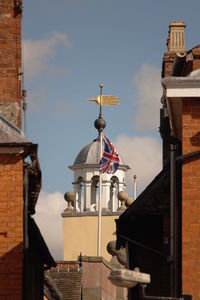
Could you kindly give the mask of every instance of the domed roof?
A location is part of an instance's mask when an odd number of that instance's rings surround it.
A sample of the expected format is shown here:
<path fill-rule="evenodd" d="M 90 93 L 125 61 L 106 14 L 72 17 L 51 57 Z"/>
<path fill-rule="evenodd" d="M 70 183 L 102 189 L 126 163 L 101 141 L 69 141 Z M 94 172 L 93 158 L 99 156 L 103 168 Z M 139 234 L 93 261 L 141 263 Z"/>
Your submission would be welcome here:
<path fill-rule="evenodd" d="M 100 160 L 100 143 L 99 139 L 95 139 L 94 141 L 89 144 L 88 144 L 82 148 L 82 149 L 77 156 L 74 162 L 74 165 L 85 164 L 99 164 Z M 123 165 L 124 163 L 120 155 L 120 165 Z"/>
<path fill-rule="evenodd" d="M 82 149 L 79 153 L 74 162 L 74 165 L 81 164 L 86 164 L 84 163 L 91 164 L 99 164 L 100 158 L 100 141 L 97 139 L 95 140 L 89 144 L 88 144 L 82 148 Z"/>

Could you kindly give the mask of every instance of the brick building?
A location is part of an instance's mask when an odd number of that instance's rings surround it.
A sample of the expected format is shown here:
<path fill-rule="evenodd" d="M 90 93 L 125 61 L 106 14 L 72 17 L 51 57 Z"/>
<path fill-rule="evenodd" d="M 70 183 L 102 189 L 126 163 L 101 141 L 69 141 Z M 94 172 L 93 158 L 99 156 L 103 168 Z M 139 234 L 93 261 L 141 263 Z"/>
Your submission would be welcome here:
<path fill-rule="evenodd" d="M 164 55 L 162 70 L 162 84 L 163 88 L 161 116 L 160 131 L 163 142 L 163 169 L 145 190 L 127 210 L 121 215 L 117 224 L 117 243 L 118 249 L 122 245 L 127 247 L 129 254 L 129 268 L 133 270 L 136 266 L 142 271 L 151 275 L 151 282 L 146 288 L 138 286 L 129 291 L 129 299 L 145 299 L 145 293 L 152 296 L 151 300 L 156 296 L 175 297 L 179 298 L 183 295 L 188 295 L 188 299 L 200 300 L 199 274 L 200 244 L 200 129 L 200 46 L 198 45 L 190 50 L 185 52 L 185 24 L 181 22 L 171 22 L 169 28 L 169 34 L 167 42 L 168 50 Z"/>
<path fill-rule="evenodd" d="M 41 186 L 41 172 L 38 159 L 37 150 L 37 145 L 30 142 L 25 138 L 21 130 L 22 120 L 21 103 L 22 99 L 21 84 L 22 77 L 21 62 L 21 26 L 22 4 L 21 0 L 1 0 L 0 3 L 0 299 L 35 299 L 43 299 L 43 289 L 44 265 L 48 268 L 56 265 L 46 245 L 34 220 L 31 216 L 35 213 L 35 207 Z M 30 163 L 25 162 L 25 157 L 29 157 Z"/>

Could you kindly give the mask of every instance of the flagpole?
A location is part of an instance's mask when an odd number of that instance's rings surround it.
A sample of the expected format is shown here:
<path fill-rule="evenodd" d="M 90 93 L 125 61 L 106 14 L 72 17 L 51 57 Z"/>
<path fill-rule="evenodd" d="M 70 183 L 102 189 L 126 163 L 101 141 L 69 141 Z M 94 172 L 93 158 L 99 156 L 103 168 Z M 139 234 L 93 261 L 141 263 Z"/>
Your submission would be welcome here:
<path fill-rule="evenodd" d="M 100 95 L 94 98 L 89 98 L 88 101 L 93 101 L 97 103 L 100 107 L 99 111 L 99 115 L 98 119 L 95 120 L 94 125 L 96 129 L 97 129 L 99 133 L 100 149 L 100 159 L 102 158 L 103 154 L 103 131 L 106 126 L 106 123 L 102 116 L 102 105 L 106 106 L 119 104 L 119 97 L 118 97 L 111 95 L 102 95 L 102 90 L 104 86 L 101 82 L 99 85 L 100 89 Z M 101 229 L 102 209 L 102 175 L 99 169 L 99 191 L 98 212 L 98 223 L 97 244 L 97 256 L 101 256 Z"/>
<path fill-rule="evenodd" d="M 99 172 L 99 194 L 98 211 L 98 243 L 97 252 L 97 256 L 101 256 L 101 225 L 102 207 L 102 175 L 100 171 Z M 103 127 L 100 127 L 99 129 L 100 147 L 100 158 L 102 157 L 103 151 Z M 100 106 L 99 119 L 102 119 L 102 93 L 103 85 L 104 84 L 100 83 Z"/>

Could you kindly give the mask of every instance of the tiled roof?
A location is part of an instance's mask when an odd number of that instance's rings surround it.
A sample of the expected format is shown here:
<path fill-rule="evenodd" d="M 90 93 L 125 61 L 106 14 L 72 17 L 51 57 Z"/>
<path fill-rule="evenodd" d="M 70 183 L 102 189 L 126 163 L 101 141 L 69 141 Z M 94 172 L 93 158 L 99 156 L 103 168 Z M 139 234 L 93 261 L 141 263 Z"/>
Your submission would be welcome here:
<path fill-rule="evenodd" d="M 62 297 L 63 300 L 77 300 L 81 299 L 81 277 L 82 273 L 77 269 L 52 269 L 48 271 L 47 271 L 45 275 L 45 276 L 49 277 L 52 282 L 54 283 Z"/>
<path fill-rule="evenodd" d="M 50 300 L 62 300 L 63 298 L 61 294 L 59 292 L 53 281 L 50 277 L 46 276 L 44 276 L 44 295 Z"/>

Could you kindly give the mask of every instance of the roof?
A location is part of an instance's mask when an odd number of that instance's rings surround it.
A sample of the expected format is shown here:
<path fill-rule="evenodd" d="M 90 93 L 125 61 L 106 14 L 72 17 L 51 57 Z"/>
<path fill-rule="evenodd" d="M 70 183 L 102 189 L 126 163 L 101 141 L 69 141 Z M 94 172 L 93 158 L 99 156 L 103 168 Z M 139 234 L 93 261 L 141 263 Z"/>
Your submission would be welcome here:
<path fill-rule="evenodd" d="M 48 268 L 54 267 L 58 266 L 57 265 L 52 256 L 49 250 L 43 237 L 42 236 L 40 231 L 34 219 L 29 216 L 28 221 L 28 230 L 30 247 L 33 247 L 37 253 L 38 253 L 41 258 L 43 262 Z"/>
<path fill-rule="evenodd" d="M 128 219 L 130 215 L 137 215 L 158 214 L 162 214 L 168 212 L 169 208 L 169 200 L 170 186 L 170 182 L 169 165 L 166 165 L 164 169 L 159 173 L 147 187 L 137 198 L 124 212 L 119 218 L 119 223 L 123 222 Z"/>
<path fill-rule="evenodd" d="M 10 122 L 4 117 L 0 114 L 0 145 L 3 144 L 25 144 L 30 143 L 24 136 L 23 132 L 18 128 Z"/>
<path fill-rule="evenodd" d="M 83 147 L 77 156 L 74 162 L 74 165 L 89 164 L 93 164 L 98 165 L 101 157 L 100 156 L 100 141 L 99 139 L 95 139 L 90 143 Z M 119 154 L 120 160 L 120 165 L 124 165 L 124 162 L 121 156 Z"/>
<path fill-rule="evenodd" d="M 9 121 L 0 113 L 0 147 L 1 147 L 0 151 L 5 151 L 5 153 L 16 154 L 20 154 L 21 158 L 24 158 L 30 155 L 31 163 L 26 163 L 26 167 L 28 170 L 29 175 L 28 176 L 28 180 L 29 202 L 29 212 L 34 215 L 35 211 L 35 207 L 41 187 L 41 172 L 38 157 L 38 145 L 31 142 L 26 138 L 21 130 Z"/>
<path fill-rule="evenodd" d="M 61 300 L 62 299 L 65 300 L 74 300 L 81 299 L 81 282 L 82 272 L 77 269 L 72 269 L 70 268 L 64 269 L 60 268 L 62 269 L 52 269 L 46 272 L 46 275 L 56 287 L 59 292 L 62 296 Z"/>
<path fill-rule="evenodd" d="M 100 160 L 100 141 L 97 139 L 83 147 L 77 156 L 74 162 L 74 165 L 86 163 L 91 164 L 98 164 Z"/>
<path fill-rule="evenodd" d="M 49 300 L 59 300 L 63 299 L 63 298 L 57 288 L 55 284 L 51 278 L 46 275 L 44 277 L 44 294 L 48 299 Z"/>
<path fill-rule="evenodd" d="M 122 242 L 120 236 L 125 234 L 127 236 L 138 230 L 136 224 L 138 219 L 143 215 L 145 219 L 147 216 L 151 217 L 163 215 L 169 213 L 170 203 L 169 198 L 170 200 L 170 174 L 169 163 L 153 180 L 147 187 L 138 197 L 122 214 L 116 222 L 117 228 L 117 249 L 119 249 Z"/>

